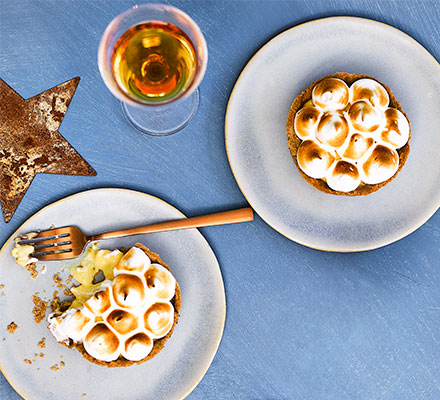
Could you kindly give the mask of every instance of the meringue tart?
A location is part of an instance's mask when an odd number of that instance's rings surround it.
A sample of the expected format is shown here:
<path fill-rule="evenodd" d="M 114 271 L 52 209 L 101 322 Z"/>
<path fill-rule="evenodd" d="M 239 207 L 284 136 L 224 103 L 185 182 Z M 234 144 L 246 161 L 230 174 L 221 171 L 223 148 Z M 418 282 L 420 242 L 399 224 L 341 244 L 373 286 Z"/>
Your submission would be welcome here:
<path fill-rule="evenodd" d="M 111 251 L 99 249 L 96 245 L 90 247 L 80 265 L 71 269 L 71 274 L 81 284 L 70 289 L 75 298 L 69 308 L 63 312 L 55 312 L 49 315 L 48 320 L 49 324 L 48 328 L 58 342 L 68 347 L 77 349 L 88 360 L 96 364 L 109 367 L 123 367 L 144 362 L 152 358 L 160 352 L 171 335 L 178 320 L 181 302 L 179 286 L 169 268 L 158 255 L 141 244 L 137 244 L 126 251 L 115 250 Z M 102 274 L 104 279 L 97 283 L 92 282 L 98 274 Z"/>
<path fill-rule="evenodd" d="M 302 177 L 315 188 L 327 193 L 353 196 L 366 195 L 376 191 L 394 179 L 405 163 L 409 154 L 409 142 L 411 134 L 409 119 L 389 87 L 370 76 L 345 73 L 336 73 L 324 77 L 314 82 L 297 97 L 292 104 L 287 119 L 286 129 L 289 149 L 293 159 Z"/>

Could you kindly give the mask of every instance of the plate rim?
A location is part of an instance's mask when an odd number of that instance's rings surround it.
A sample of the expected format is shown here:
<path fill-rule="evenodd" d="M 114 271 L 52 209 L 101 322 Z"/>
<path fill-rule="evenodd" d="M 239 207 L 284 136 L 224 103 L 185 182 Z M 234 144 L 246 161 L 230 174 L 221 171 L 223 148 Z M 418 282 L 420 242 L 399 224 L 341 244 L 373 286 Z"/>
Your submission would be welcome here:
<path fill-rule="evenodd" d="M 188 218 L 186 215 L 173 205 L 158 197 L 141 191 L 123 188 L 101 187 L 97 188 L 83 190 L 66 196 L 44 206 L 23 221 L 18 228 L 14 231 L 0 248 L 0 255 L 4 252 L 6 248 L 13 239 L 19 232 L 24 225 L 36 215 L 55 205 L 66 200 L 89 192 L 112 191 L 118 191 L 132 193 L 145 196 L 151 199 L 158 200 L 178 213 L 184 218 Z M 223 311 L 221 321 L 221 328 L 218 333 L 218 337 L 215 340 L 215 350 L 210 358 L 209 362 L 206 367 L 202 372 L 201 376 L 197 378 L 193 384 L 191 384 L 189 390 L 180 399 L 184 399 L 191 394 L 203 379 L 210 367 L 218 351 L 221 342 L 223 338 L 226 322 L 227 305 L 225 288 L 222 271 L 216 255 L 208 241 L 198 228 L 194 228 L 201 236 L 204 241 L 208 246 L 213 255 L 218 267 L 218 271 L 220 275 L 224 297 Z M 10 385 L 23 399 L 28 399 L 21 391 L 16 388 L 20 385 L 11 380 L 5 373 L 0 361 L 0 371 L 5 379 Z"/>
<path fill-rule="evenodd" d="M 226 153 L 229 165 L 234 179 L 242 194 L 257 214 L 259 214 L 265 223 L 281 235 L 294 242 L 312 249 L 321 251 L 339 253 L 353 253 L 369 251 L 384 247 L 397 242 L 413 233 L 427 222 L 440 208 L 440 203 L 435 210 L 435 204 L 432 213 L 430 211 L 422 218 L 422 222 L 411 227 L 391 241 L 373 246 L 362 247 L 352 250 L 341 250 L 329 249 L 309 244 L 295 238 L 290 234 L 284 232 L 267 220 L 267 217 L 263 217 L 254 206 L 254 202 L 249 199 L 236 176 L 236 172 L 231 161 L 228 145 L 227 122 L 231 102 L 240 80 L 244 75 L 247 68 L 259 54 L 275 40 L 291 31 L 309 24 L 320 23 L 332 20 L 340 20 L 371 24 L 379 24 L 384 28 L 403 37 L 406 41 L 410 41 L 414 43 L 419 47 L 437 63 L 440 68 L 440 63 L 424 46 L 411 36 L 405 32 L 386 23 L 369 18 L 354 16 L 344 16 L 331 16 L 313 19 L 298 24 L 284 30 L 276 34 L 256 50 L 248 60 L 242 69 L 235 82 L 228 99 L 225 115 L 224 132 L 224 137 Z"/>

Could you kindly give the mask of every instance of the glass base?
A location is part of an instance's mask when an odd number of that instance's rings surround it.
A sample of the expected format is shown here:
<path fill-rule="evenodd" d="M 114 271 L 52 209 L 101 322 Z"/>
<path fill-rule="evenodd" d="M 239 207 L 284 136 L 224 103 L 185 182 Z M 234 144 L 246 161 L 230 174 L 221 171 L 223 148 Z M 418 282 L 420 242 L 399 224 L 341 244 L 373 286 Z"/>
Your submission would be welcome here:
<path fill-rule="evenodd" d="M 199 90 L 197 89 L 185 100 L 160 107 L 138 107 L 128 105 L 122 101 L 122 108 L 125 115 L 129 122 L 138 130 L 144 133 L 155 136 L 167 136 L 175 133 L 186 127 L 197 111 L 199 104 Z"/>

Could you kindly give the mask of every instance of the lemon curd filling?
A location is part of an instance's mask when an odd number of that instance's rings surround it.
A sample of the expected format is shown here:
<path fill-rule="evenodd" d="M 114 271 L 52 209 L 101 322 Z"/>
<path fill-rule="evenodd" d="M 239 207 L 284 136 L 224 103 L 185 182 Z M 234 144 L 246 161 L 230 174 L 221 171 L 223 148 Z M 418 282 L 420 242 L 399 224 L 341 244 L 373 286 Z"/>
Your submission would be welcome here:
<path fill-rule="evenodd" d="M 32 262 L 32 260 L 30 256 L 34 251 L 34 247 L 30 245 L 20 245 L 17 242 L 11 252 L 11 255 L 16 259 L 16 263 L 24 267 L 31 262 Z"/>
<path fill-rule="evenodd" d="M 88 249 L 85 255 L 81 261 L 80 265 L 70 268 L 70 273 L 79 284 L 78 286 L 75 286 L 70 289 L 75 298 L 70 307 L 71 309 L 81 307 L 90 298 L 96 293 L 100 291 L 104 280 L 114 280 L 114 269 L 124 255 L 120 250 L 111 250 L 99 249 L 98 244 L 94 242 Z M 95 278 L 102 272 L 104 279 L 100 282 L 94 284 Z"/>
<path fill-rule="evenodd" d="M 15 244 L 11 252 L 12 257 L 14 257 L 18 265 L 25 267 L 29 264 L 36 262 L 37 260 L 36 258 L 32 258 L 31 255 L 34 251 L 34 247 L 29 244 L 20 244 L 19 242 L 22 240 L 29 240 L 33 238 L 39 234 L 36 232 L 30 232 L 19 236 L 14 239 Z"/>

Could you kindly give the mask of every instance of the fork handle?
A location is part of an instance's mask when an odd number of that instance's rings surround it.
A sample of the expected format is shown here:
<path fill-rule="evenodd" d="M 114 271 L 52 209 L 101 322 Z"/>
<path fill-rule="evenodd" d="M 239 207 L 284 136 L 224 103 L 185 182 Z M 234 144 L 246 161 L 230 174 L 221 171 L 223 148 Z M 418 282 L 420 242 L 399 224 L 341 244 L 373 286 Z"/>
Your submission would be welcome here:
<path fill-rule="evenodd" d="M 253 220 L 253 210 L 249 207 L 239 209 L 200 216 L 163 222 L 132 228 L 108 232 L 92 236 L 86 238 L 90 241 L 114 238 L 126 236 L 151 233 L 185 229 L 202 227 L 220 225 L 244 222 Z"/>

